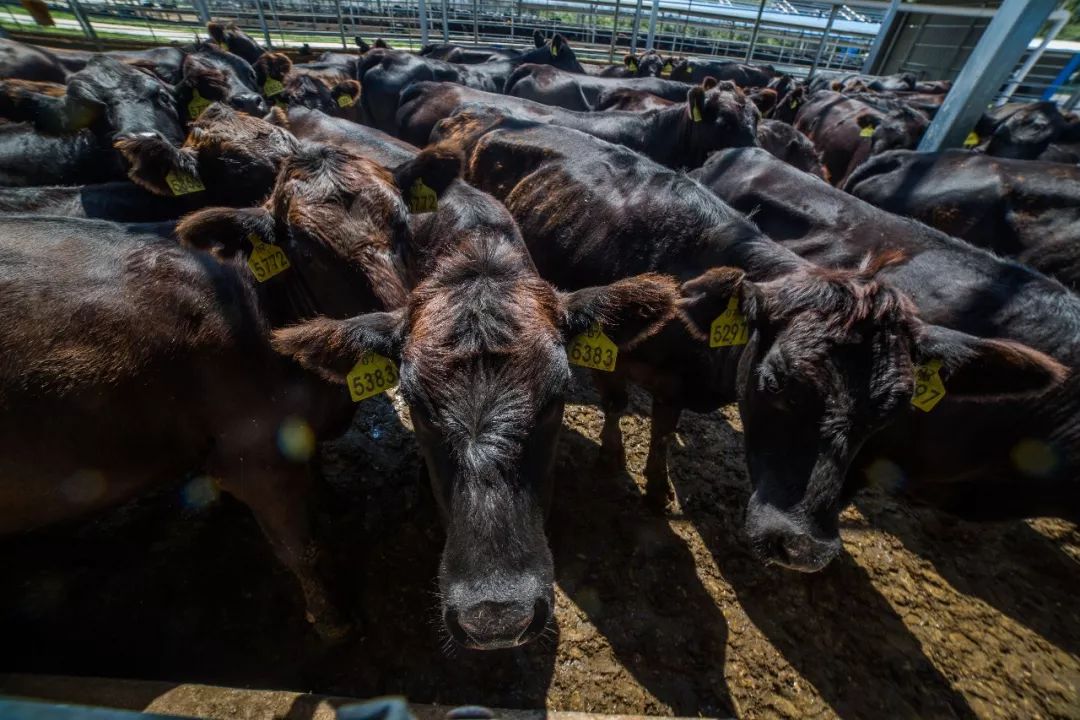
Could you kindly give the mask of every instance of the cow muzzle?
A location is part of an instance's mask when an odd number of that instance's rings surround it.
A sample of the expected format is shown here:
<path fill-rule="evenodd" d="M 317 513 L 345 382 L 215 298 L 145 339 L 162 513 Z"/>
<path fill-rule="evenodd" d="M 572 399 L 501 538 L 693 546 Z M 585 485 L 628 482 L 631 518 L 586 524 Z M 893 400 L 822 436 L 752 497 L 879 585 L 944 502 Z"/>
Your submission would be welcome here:
<path fill-rule="evenodd" d="M 795 516 L 770 505 L 758 503 L 752 498 L 747 511 L 746 527 L 751 547 L 756 556 L 765 563 L 778 565 L 791 570 L 810 573 L 822 570 L 840 553 L 841 543 L 838 535 L 829 536 L 812 530 Z"/>
<path fill-rule="evenodd" d="M 542 597 L 531 601 L 483 601 L 460 609 L 448 608 L 444 611 L 444 621 L 453 639 L 459 644 L 470 649 L 489 650 L 510 648 L 525 644 L 541 633 L 549 620 L 551 611 L 548 601 Z"/>

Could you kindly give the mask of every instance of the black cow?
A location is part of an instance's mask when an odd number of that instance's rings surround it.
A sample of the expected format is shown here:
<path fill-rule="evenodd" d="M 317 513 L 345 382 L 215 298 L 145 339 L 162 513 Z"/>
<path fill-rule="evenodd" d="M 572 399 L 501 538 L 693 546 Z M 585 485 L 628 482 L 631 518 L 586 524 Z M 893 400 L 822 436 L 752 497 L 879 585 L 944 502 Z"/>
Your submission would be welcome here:
<path fill-rule="evenodd" d="M 978 148 L 990 155 L 1006 158 L 1027 159 L 1043 159 L 1044 154 L 1049 156 L 1044 158 L 1055 162 L 1059 159 L 1051 145 L 1058 142 L 1071 143 L 1080 142 L 1080 119 L 1065 117 L 1052 101 L 1032 103 L 1009 103 L 988 111 L 981 116 L 973 131 L 973 136 L 967 145 L 976 144 Z M 1070 157 L 1062 158 L 1069 163 Z"/>
<path fill-rule="evenodd" d="M 659 77 L 664 66 L 664 61 L 656 51 L 649 50 L 639 55 L 632 53 L 626 54 L 622 65 L 611 65 L 604 68 L 599 72 L 595 74 L 601 77 Z"/>
<path fill-rule="evenodd" d="M 129 223 L 143 223 L 179 219 L 182 215 L 205 206 L 207 200 L 199 194 L 189 194 L 178 197 L 157 195 L 129 181 L 117 181 L 90 185 L 35 187 L 0 187 L 0 214 L 30 214 L 98 219 Z"/>
<path fill-rule="evenodd" d="M 52 52 L 24 43 L 0 37 L 0 78 L 61 83 L 65 82 L 68 73 L 66 68 Z"/>
<path fill-rule="evenodd" d="M 731 61 L 696 59 L 683 58 L 674 64 L 670 76 L 670 80 L 699 84 L 707 77 L 713 77 L 720 81 L 730 81 L 743 88 L 765 87 L 777 74 L 775 68 L 768 65 L 760 66 Z"/>
<path fill-rule="evenodd" d="M 418 55 L 432 59 L 462 64 L 474 64 L 492 61 L 507 60 L 514 60 L 523 53 L 519 50 L 506 48 L 466 47 L 450 43 L 430 43 L 419 50 Z M 542 35 L 539 45 L 543 42 Z"/>
<path fill-rule="evenodd" d="M 699 173 L 700 179 L 735 208 L 754 212 L 754 222 L 771 237 L 822 267 L 855 268 L 868 253 L 897 252 L 904 260 L 882 270 L 882 279 L 904 293 L 917 307 L 915 361 L 923 367 L 915 376 L 915 398 L 908 383 L 898 398 L 903 410 L 889 417 L 857 413 L 855 425 L 844 424 L 838 415 L 848 415 L 848 404 L 829 404 L 824 411 L 837 416 L 832 434 L 847 435 L 848 450 L 854 457 L 846 472 L 801 476 L 791 473 L 755 478 L 755 494 L 778 498 L 793 524 L 814 526 L 826 521 L 833 526 L 844 500 L 869 481 L 971 519 L 1001 519 L 1049 515 L 1077 519 L 1080 510 L 1080 298 L 1055 281 L 1017 263 L 1003 259 L 906 218 L 890 214 L 801 173 L 756 149 L 732 149 L 715 154 Z M 811 427 L 790 425 L 775 416 L 768 433 L 789 448 L 807 448 Z M 782 390 L 777 399 L 795 403 L 809 414 L 823 399 L 812 385 Z M 882 378 L 870 385 L 875 395 L 893 391 L 886 382 L 893 372 L 867 359 L 858 370 Z M 747 431 L 751 469 L 768 438 L 756 438 Z M 880 352 L 895 357 L 906 352 L 893 338 L 881 337 Z M 779 359 L 789 372 L 796 372 L 803 353 Z M 783 462 L 798 465 L 797 453 L 773 447 Z M 767 420 L 747 407 L 742 421 Z"/>
<path fill-rule="evenodd" d="M 357 73 L 364 90 L 361 95 L 361 115 L 363 122 L 386 132 L 393 132 L 394 115 L 401 91 L 412 83 L 422 81 L 438 81 L 451 82 L 494 93 L 502 93 L 515 69 L 524 63 L 542 63 L 576 72 L 583 72 L 573 50 L 561 35 L 556 35 L 543 46 L 524 53 L 518 59 L 495 61 L 472 65 L 457 64 L 423 58 L 408 53 L 383 50 L 374 50 L 365 55 Z"/>
<path fill-rule="evenodd" d="M 896 151 L 876 156 L 855 171 L 844 186 L 850 193 L 888 211 L 913 217 L 946 233 L 1005 256 L 1013 257 L 1073 288 L 1080 289 L 1080 166 L 1001 158 L 959 150 L 936 153 Z"/>
<path fill-rule="evenodd" d="M 803 133 L 786 123 L 775 120 L 761 120 L 757 127 L 758 144 L 769 153 L 798 169 L 816 176 L 824 180 L 828 180 L 827 172 L 821 162 L 821 156 L 810 140 Z"/>
<path fill-rule="evenodd" d="M 234 23 L 208 22 L 207 31 L 211 37 L 222 49 L 237 55 L 253 65 L 266 51 L 252 38 L 248 35 Z"/>
<path fill-rule="evenodd" d="M 749 469 L 755 490 L 747 509 L 747 527 L 753 547 L 763 558 L 800 570 L 818 570 L 839 552 L 838 515 L 845 502 L 842 483 L 861 446 L 877 429 L 909 417 L 918 363 L 944 359 L 946 379 L 955 396 L 997 394 L 1044 388 L 1060 378 L 1060 365 L 1018 344 L 987 342 L 922 322 L 911 303 L 877 276 L 899 259 L 888 254 L 842 271 L 814 265 L 768 239 L 760 230 L 698 183 L 657 165 L 628 150 L 562 127 L 536 126 L 519 129 L 494 129 L 476 140 L 467 139 L 467 179 L 502 199 L 517 220 L 542 277 L 569 289 L 647 271 L 670 272 L 682 281 L 684 319 L 616 359 L 613 373 L 597 373 L 606 418 L 601 440 L 606 457 L 618 463 L 622 454 L 617 418 L 626 405 L 626 379 L 638 380 L 653 394 L 652 441 L 646 467 L 650 498 L 662 500 L 666 493 L 666 448 L 683 408 L 705 412 L 738 398 L 744 425 Z M 821 182 L 791 169 L 812 184 Z"/>
<path fill-rule="evenodd" d="M 522 65 L 511 75 L 505 90 L 506 94 L 575 111 L 588 112 L 600 106 L 602 95 L 622 89 L 641 90 L 671 101 L 682 101 L 692 86 L 686 83 L 675 82 L 655 77 L 609 78 L 566 72 L 554 67 L 537 65 Z"/>
<path fill-rule="evenodd" d="M 421 83 L 404 90 L 397 117 L 400 137 L 418 145 L 425 145 L 436 123 L 464 106 L 471 117 L 480 112 L 574 128 L 638 151 L 663 164 L 673 167 L 695 167 L 703 163 L 708 153 L 720 148 L 755 144 L 758 115 L 754 105 L 732 83 L 724 83 L 707 92 L 700 87 L 691 87 L 686 101 L 662 109 L 640 112 L 578 113 L 513 97 L 494 95 L 447 84 Z"/>

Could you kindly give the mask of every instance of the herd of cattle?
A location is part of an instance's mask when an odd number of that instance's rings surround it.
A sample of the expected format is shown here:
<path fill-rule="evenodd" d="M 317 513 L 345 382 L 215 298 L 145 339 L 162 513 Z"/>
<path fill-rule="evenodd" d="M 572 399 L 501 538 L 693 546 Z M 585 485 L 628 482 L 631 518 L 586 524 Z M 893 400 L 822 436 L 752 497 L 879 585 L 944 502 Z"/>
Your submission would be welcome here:
<path fill-rule="evenodd" d="M 626 464 L 619 425 L 631 381 L 653 397 L 646 500 L 661 512 L 670 498 L 667 454 L 681 413 L 739 403 L 752 491 L 744 518 L 747 540 L 762 560 L 802 571 L 820 571 L 840 552 L 839 515 L 857 489 L 872 483 L 973 520 L 1080 515 L 1080 296 L 1080 120 L 1046 104 L 1006 105 L 985 113 L 963 151 L 913 152 L 949 83 L 820 73 L 804 84 L 766 67 L 641 55 L 601 71 L 584 68 L 558 34 L 521 53 L 432 45 L 417 55 L 378 45 L 301 64 L 264 49 L 235 27 L 210 23 L 209 40 L 192 46 L 94 54 L 0 41 L 0 427 L 0 533 L 24 532 L 119 502 L 153 485 L 205 473 L 251 508 L 275 551 L 303 586 L 309 620 L 328 638 L 349 631 L 307 518 L 315 461 L 308 443 L 343 433 L 360 401 L 398 384 L 448 530 L 439 572 L 443 620 L 452 637 L 467 648 L 506 648 L 535 638 L 552 618 L 553 568 L 543 525 L 552 490 L 549 474 L 573 364 L 591 368 L 605 417 L 599 463 L 614 470 Z"/>

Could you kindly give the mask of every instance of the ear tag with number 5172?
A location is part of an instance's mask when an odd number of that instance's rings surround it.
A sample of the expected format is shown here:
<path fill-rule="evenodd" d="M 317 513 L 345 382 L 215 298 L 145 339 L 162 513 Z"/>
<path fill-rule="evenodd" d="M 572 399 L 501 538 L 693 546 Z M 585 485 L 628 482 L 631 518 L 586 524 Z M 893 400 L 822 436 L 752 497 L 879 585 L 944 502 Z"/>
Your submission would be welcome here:
<path fill-rule="evenodd" d="M 749 335 L 749 330 L 746 317 L 738 308 L 739 297 L 735 294 L 729 299 L 727 307 L 712 323 L 710 329 L 709 345 L 714 348 L 721 347 L 727 347 L 744 345 L 748 343 Z"/>
<path fill-rule="evenodd" d="M 372 351 L 368 351 L 363 354 L 358 362 L 346 376 L 347 385 L 353 402 L 359 402 L 379 394 L 398 385 L 398 374 L 396 365 L 392 360 Z"/>
<path fill-rule="evenodd" d="M 614 342 L 604 333 L 598 323 L 594 323 L 583 333 L 575 337 L 567 347 L 568 359 L 571 364 L 598 370 L 610 372 L 615 370 L 618 353 L 618 349 Z"/>
<path fill-rule="evenodd" d="M 281 247 L 264 242 L 258 235 L 251 233 L 248 238 L 253 248 L 248 260 L 248 266 L 259 282 L 263 282 L 289 268 L 290 264 L 286 255 Z"/>
<path fill-rule="evenodd" d="M 939 373 L 942 365 L 941 360 L 933 359 L 915 367 L 915 389 L 910 403 L 915 407 L 926 412 L 931 411 L 946 394 L 945 387 Z"/>

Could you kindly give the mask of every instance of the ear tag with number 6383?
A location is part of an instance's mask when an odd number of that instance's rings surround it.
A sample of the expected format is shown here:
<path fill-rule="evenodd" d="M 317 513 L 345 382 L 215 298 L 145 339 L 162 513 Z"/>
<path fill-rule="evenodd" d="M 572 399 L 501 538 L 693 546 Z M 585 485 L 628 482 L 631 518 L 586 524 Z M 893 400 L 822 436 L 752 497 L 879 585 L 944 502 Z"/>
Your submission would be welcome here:
<path fill-rule="evenodd" d="M 915 389 L 910 403 L 915 407 L 926 412 L 931 411 L 946 394 L 944 384 L 939 374 L 942 364 L 940 360 L 934 359 L 915 367 Z"/>
<path fill-rule="evenodd" d="M 709 342 L 710 347 L 728 347 L 744 345 L 748 343 L 749 331 L 747 320 L 744 314 L 738 309 L 739 296 L 733 295 L 728 302 L 727 308 L 711 323 Z"/>
<path fill-rule="evenodd" d="M 174 196 L 179 196 L 205 190 L 205 187 L 199 178 L 188 173 L 173 170 L 166 174 L 165 179 L 167 184 Z"/>
<path fill-rule="evenodd" d="M 211 103 L 211 101 L 201 96 L 197 89 L 194 89 L 192 99 L 188 104 L 189 117 L 193 120 L 198 118 L 202 113 Z"/>
<path fill-rule="evenodd" d="M 282 82 L 269 76 L 264 83 L 263 88 L 264 94 L 269 97 L 279 94 L 284 90 L 284 86 Z"/>
<path fill-rule="evenodd" d="M 259 282 L 263 282 L 289 268 L 290 264 L 288 259 L 281 247 L 264 242 L 259 236 L 253 233 L 248 238 L 254 248 L 248 260 L 248 266 Z"/>
<path fill-rule="evenodd" d="M 598 323 L 594 323 L 583 333 L 573 338 L 567 349 L 568 359 L 571 364 L 598 370 L 610 372 L 615 370 L 618 353 L 618 349 L 614 342 L 604 333 Z"/>
<path fill-rule="evenodd" d="M 346 376 L 346 380 L 351 399 L 356 403 L 379 394 L 398 385 L 398 374 L 396 365 L 392 360 L 372 351 L 368 351 L 363 354 L 358 362 Z"/>
<path fill-rule="evenodd" d="M 429 187 L 423 182 L 422 178 L 417 178 L 414 182 L 410 190 L 408 205 L 410 212 L 415 213 L 429 212 L 437 210 L 437 195 L 434 190 Z"/>

